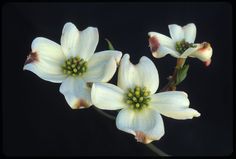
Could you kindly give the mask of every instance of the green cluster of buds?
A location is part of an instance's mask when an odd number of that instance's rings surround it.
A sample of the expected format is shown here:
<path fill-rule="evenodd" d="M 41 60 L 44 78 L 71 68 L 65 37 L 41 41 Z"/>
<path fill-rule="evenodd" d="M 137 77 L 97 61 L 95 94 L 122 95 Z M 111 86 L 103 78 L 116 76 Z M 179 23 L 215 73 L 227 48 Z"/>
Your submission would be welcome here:
<path fill-rule="evenodd" d="M 72 57 L 68 59 L 67 59 L 62 66 L 62 69 L 63 73 L 69 76 L 74 76 L 74 77 L 78 76 L 82 76 L 87 70 L 87 62 L 82 59 L 83 58 L 77 57 Z"/>
<path fill-rule="evenodd" d="M 141 88 L 137 86 L 133 89 L 128 89 L 128 91 L 125 96 L 125 101 L 131 108 L 136 110 L 140 110 L 145 107 L 149 106 L 149 103 L 151 99 L 149 96 L 150 96 L 150 91 L 147 90 L 146 87 Z"/>
<path fill-rule="evenodd" d="M 192 43 L 189 43 L 184 40 L 176 42 L 176 50 L 180 53 L 182 54 L 183 53 L 189 48 L 191 47 L 195 47 L 196 46 Z"/>

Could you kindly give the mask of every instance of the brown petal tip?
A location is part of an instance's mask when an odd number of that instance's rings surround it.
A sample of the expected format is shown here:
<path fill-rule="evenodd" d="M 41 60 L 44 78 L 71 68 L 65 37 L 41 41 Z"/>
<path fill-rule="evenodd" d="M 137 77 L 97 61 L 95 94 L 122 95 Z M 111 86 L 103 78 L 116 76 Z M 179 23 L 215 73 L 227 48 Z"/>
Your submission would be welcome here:
<path fill-rule="evenodd" d="M 154 36 L 153 36 L 149 38 L 149 45 L 151 52 L 155 52 L 159 49 L 160 45 L 158 38 Z"/>
<path fill-rule="evenodd" d="M 146 144 L 150 143 L 152 141 L 149 137 L 148 139 L 148 135 L 147 137 L 143 132 L 139 131 L 135 131 L 135 135 L 136 133 L 135 138 L 136 139 L 138 143 L 139 142 Z"/>
<path fill-rule="evenodd" d="M 35 61 L 39 61 L 38 54 L 35 52 L 31 52 L 27 57 L 26 61 L 25 61 L 24 65 L 35 62 Z"/>
<path fill-rule="evenodd" d="M 204 42 L 201 44 L 201 48 L 198 49 L 199 52 L 203 53 L 207 50 L 211 51 L 209 50 L 211 50 L 211 46 L 208 42 Z"/>
<path fill-rule="evenodd" d="M 91 105 L 89 104 L 85 101 L 86 100 L 81 99 L 79 100 L 75 103 L 73 110 L 74 109 L 80 109 L 87 108 Z"/>

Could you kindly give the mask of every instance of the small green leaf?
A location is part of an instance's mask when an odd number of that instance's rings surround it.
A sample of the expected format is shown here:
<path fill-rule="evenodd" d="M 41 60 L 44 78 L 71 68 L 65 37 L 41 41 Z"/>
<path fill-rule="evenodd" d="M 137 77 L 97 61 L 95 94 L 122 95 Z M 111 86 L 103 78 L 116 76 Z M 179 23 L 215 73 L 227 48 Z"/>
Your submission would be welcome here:
<path fill-rule="evenodd" d="M 108 45 L 108 49 L 111 50 L 115 50 L 111 42 L 107 39 L 104 39 L 107 41 Z"/>
<path fill-rule="evenodd" d="M 176 84 L 174 85 L 177 85 L 181 83 L 187 76 L 188 68 L 189 70 L 189 65 L 185 64 L 184 66 L 180 68 L 177 72 Z"/>

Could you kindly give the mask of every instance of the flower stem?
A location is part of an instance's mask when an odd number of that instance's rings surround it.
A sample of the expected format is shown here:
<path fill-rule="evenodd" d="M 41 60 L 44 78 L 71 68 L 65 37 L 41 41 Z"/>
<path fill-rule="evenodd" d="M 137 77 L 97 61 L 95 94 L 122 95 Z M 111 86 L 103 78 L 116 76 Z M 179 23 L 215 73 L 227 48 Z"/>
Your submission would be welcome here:
<path fill-rule="evenodd" d="M 115 117 L 114 116 L 107 113 L 102 110 L 97 108 L 97 107 L 94 106 L 93 108 L 99 113 L 104 116 L 110 119 L 115 120 Z"/>
<path fill-rule="evenodd" d="M 176 82 L 177 74 L 178 70 L 182 68 L 185 63 L 186 59 L 187 58 L 178 58 L 177 61 L 174 72 L 173 71 L 172 77 L 171 75 L 168 79 L 169 81 L 160 91 L 160 92 L 171 91 L 175 91 L 176 89 Z"/>
<path fill-rule="evenodd" d="M 171 156 L 167 154 L 161 150 L 153 144 L 151 143 L 145 145 L 147 146 L 147 147 L 154 152 L 159 156 Z"/>
<path fill-rule="evenodd" d="M 156 154 L 159 156 L 171 156 L 167 154 L 151 143 L 145 145 Z M 94 106 L 93 108 L 99 113 L 104 116 L 110 119 L 115 120 L 115 117 L 114 116 L 107 113 L 100 109 L 99 109 Z"/>

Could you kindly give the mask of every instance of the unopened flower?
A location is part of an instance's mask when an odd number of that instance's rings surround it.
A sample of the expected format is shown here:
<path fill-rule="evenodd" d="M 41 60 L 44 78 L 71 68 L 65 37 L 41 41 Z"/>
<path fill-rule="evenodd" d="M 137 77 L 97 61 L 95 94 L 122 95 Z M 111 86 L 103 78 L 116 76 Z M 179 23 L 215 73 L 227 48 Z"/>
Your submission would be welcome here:
<path fill-rule="evenodd" d="M 72 109 L 82 108 L 91 106 L 91 88 L 88 86 L 93 82 L 106 82 L 110 80 L 114 74 L 121 57 L 122 53 L 118 51 L 108 51 L 110 50 L 99 52 L 94 54 L 96 48 L 98 43 L 99 37 L 97 28 L 89 27 L 82 31 L 78 30 L 75 25 L 69 22 L 64 25 L 62 32 L 61 41 L 61 45 L 58 44 L 48 39 L 42 37 L 38 37 L 33 40 L 31 47 L 32 51 L 27 58 L 23 70 L 27 70 L 31 71 L 44 80 L 56 83 L 62 83 L 60 87 L 60 92 L 64 95 L 67 102 Z"/>
<path fill-rule="evenodd" d="M 180 26 L 175 24 L 168 25 L 171 38 L 168 37 L 162 34 L 155 32 L 150 32 L 148 33 L 149 37 L 149 44 L 152 54 L 155 58 L 161 58 L 169 54 L 174 57 L 179 58 L 187 58 L 188 56 L 200 59 L 202 61 L 208 66 L 211 63 L 212 49 L 209 43 L 205 42 L 201 43 L 202 44 L 194 43 L 196 36 L 196 28 L 195 24 L 191 23 L 183 27 Z"/>
<path fill-rule="evenodd" d="M 138 141 L 147 144 L 154 140 L 159 140 L 164 134 L 164 126 L 162 118 L 160 114 L 164 115 L 171 118 L 178 119 L 191 119 L 194 117 L 199 117 L 201 113 L 189 107 L 190 102 L 189 102 L 187 94 L 185 92 L 177 91 L 164 92 L 155 94 L 158 88 L 159 84 L 159 77 L 158 72 L 155 66 L 152 61 L 148 58 L 144 56 L 141 58 L 138 64 L 134 65 L 129 60 L 130 56 L 126 53 L 121 60 L 118 75 L 118 87 L 114 85 L 106 83 L 94 83 L 92 87 L 92 91 L 91 95 L 92 99 L 92 103 L 97 107 L 101 109 L 111 110 L 115 110 L 122 109 L 118 114 L 116 120 L 116 124 L 117 128 L 128 133 L 133 134 Z"/>

